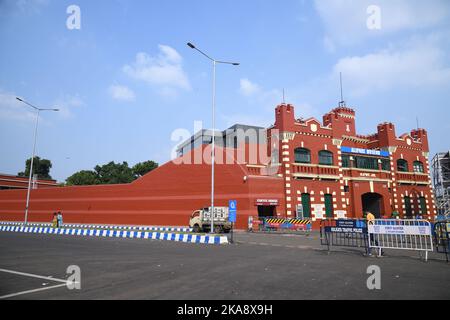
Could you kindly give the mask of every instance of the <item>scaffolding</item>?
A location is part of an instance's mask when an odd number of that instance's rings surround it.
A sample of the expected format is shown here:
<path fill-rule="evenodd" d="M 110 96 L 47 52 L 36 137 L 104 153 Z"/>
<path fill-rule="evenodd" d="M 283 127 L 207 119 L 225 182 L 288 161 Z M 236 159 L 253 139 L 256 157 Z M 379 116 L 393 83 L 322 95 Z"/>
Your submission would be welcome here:
<path fill-rule="evenodd" d="M 449 152 L 439 153 L 436 154 L 432 161 L 432 176 L 438 215 L 446 219 L 450 219 L 450 150 Z"/>

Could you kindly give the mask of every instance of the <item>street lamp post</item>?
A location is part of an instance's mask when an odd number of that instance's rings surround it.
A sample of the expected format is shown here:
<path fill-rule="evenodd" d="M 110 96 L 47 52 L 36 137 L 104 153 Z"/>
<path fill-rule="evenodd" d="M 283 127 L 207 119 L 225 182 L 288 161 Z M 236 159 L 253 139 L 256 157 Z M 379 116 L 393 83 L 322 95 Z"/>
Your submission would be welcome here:
<path fill-rule="evenodd" d="M 36 121 L 34 135 L 34 142 L 32 156 L 31 158 L 30 169 L 28 187 L 26 203 L 24 224 L 27 224 L 28 220 L 28 214 L 29 204 L 31 189 L 31 185 L 33 170 L 33 166 L 35 154 L 37 138 L 38 125 L 39 121 L 39 116 L 41 111 L 54 111 L 56 112 L 60 110 L 58 109 L 49 109 L 39 108 L 18 97 L 16 97 L 17 100 L 31 107 L 35 110 L 37 111 L 36 114 Z"/>
<path fill-rule="evenodd" d="M 208 55 L 199 49 L 191 43 L 187 43 L 188 46 L 193 49 L 196 50 L 212 62 L 213 66 L 212 102 L 212 147 L 211 170 L 211 213 L 210 211 L 211 217 L 211 228 L 210 232 L 214 234 L 214 213 L 215 209 L 214 198 L 215 173 L 215 116 L 216 94 L 216 68 L 217 64 L 225 64 L 237 66 L 241 64 L 234 62 L 220 61 L 212 58 Z"/>

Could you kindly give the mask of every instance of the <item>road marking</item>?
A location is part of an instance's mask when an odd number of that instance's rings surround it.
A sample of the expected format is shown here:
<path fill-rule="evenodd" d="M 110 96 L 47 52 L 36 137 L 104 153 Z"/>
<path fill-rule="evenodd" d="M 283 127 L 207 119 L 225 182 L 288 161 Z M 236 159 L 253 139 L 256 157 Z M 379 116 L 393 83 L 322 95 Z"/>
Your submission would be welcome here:
<path fill-rule="evenodd" d="M 27 277 L 42 279 L 56 282 L 60 282 L 63 284 L 60 284 L 53 286 L 42 288 L 29 290 L 16 293 L 9 294 L 4 296 L 0 296 L 0 300 L 22 295 L 38 292 L 61 287 L 66 286 L 72 283 L 71 281 L 55 278 L 47 276 L 42 276 L 34 274 L 27 273 L 10 270 L 4 269 L 0 269 L 0 272 L 8 273 Z"/>
<path fill-rule="evenodd" d="M 42 276 L 33 274 L 20 272 L 9 270 L 4 269 L 0 269 L 0 272 L 2 272 L 14 274 L 19 275 L 36 278 L 49 280 L 52 281 L 58 282 L 62 282 L 65 284 L 69 283 L 68 282 L 67 280 L 59 279 L 51 277 L 46 276 Z"/>
<path fill-rule="evenodd" d="M 23 295 L 38 292 L 46 290 L 53 289 L 61 287 L 66 286 L 66 283 L 62 284 L 61 284 L 49 287 L 41 288 L 32 290 L 24 291 L 7 295 L 3 296 L 0 296 L 0 300 L 3 299 L 5 299 L 21 295 Z"/>

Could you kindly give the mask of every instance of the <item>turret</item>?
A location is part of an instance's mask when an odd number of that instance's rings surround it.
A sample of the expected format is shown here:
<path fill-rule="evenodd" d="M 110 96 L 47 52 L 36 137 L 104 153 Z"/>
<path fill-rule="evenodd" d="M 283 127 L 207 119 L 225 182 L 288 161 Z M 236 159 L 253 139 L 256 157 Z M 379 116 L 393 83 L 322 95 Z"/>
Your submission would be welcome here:
<path fill-rule="evenodd" d="M 411 137 L 416 140 L 419 140 L 422 144 L 422 151 L 427 152 L 429 152 L 429 145 L 427 131 L 424 129 L 417 129 L 411 131 Z"/>
<path fill-rule="evenodd" d="M 333 131 L 335 136 L 341 136 L 345 135 L 350 136 L 356 136 L 355 116 L 355 112 L 353 109 L 346 107 L 340 107 L 335 109 L 323 116 L 323 122 L 325 127 L 331 124 Z"/>
<path fill-rule="evenodd" d="M 393 146 L 397 145 L 396 140 L 395 126 L 391 123 L 382 123 L 384 124 L 379 124 L 377 128 L 378 132 L 378 136 L 379 142 L 380 147 L 386 147 Z"/>
<path fill-rule="evenodd" d="M 281 131 L 285 131 L 294 130 L 295 117 L 294 108 L 295 107 L 290 104 L 281 104 L 276 107 L 275 112 L 275 127 Z"/>

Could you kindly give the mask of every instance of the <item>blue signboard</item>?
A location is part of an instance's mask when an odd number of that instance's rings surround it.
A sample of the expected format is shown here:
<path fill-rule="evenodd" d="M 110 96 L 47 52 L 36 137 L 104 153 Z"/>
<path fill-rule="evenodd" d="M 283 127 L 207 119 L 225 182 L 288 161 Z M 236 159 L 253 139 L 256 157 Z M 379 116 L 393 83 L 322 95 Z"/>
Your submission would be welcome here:
<path fill-rule="evenodd" d="M 237 210 L 237 201 L 235 200 L 230 200 L 229 203 L 229 222 L 235 223 L 236 222 Z"/>
<path fill-rule="evenodd" d="M 336 227 L 345 228 L 366 228 L 366 224 L 365 221 L 361 220 L 352 220 L 338 219 L 340 220 L 336 220 Z"/>
<path fill-rule="evenodd" d="M 366 149 L 358 148 L 346 147 L 342 146 L 341 149 L 342 153 L 349 153 L 367 155 L 374 156 L 389 157 L 390 155 L 391 154 L 387 151 L 385 151 Z"/>

